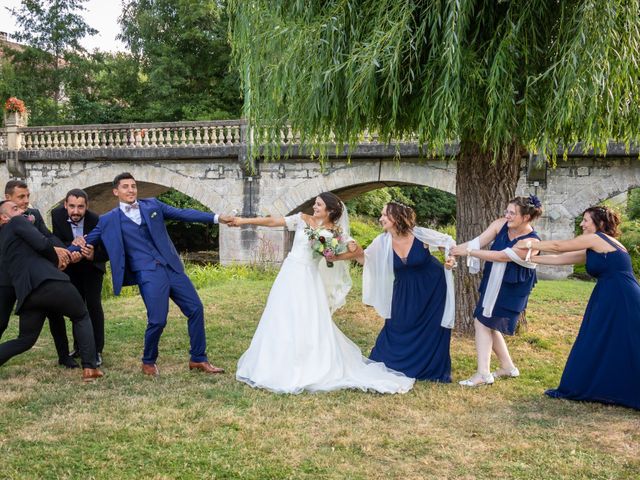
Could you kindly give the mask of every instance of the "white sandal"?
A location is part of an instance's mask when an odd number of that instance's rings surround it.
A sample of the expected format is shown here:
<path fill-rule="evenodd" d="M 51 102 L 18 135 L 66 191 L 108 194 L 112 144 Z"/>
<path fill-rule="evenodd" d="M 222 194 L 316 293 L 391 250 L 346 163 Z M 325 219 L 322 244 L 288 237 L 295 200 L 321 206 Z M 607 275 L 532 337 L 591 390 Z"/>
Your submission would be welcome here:
<path fill-rule="evenodd" d="M 502 378 L 514 378 L 519 377 L 520 373 L 517 367 L 513 367 L 513 368 L 507 371 L 506 369 L 498 369 L 494 371 L 492 375 L 495 379 Z M 504 373 L 499 373 L 502 372 Z"/>
<path fill-rule="evenodd" d="M 476 374 L 469 378 L 465 380 L 459 381 L 459 385 L 467 387 L 476 387 L 486 385 L 492 385 L 494 382 L 494 376 L 490 373 L 486 375 L 480 374 Z"/>

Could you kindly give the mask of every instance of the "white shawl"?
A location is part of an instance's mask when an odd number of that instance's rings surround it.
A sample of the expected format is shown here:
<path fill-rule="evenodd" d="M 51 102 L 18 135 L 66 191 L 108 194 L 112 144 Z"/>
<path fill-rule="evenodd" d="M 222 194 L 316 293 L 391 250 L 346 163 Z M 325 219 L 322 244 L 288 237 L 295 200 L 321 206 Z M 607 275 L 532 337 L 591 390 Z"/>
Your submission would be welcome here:
<path fill-rule="evenodd" d="M 377 237 L 365 251 L 365 260 L 363 274 L 363 303 L 373 306 L 382 318 L 390 318 L 393 289 L 394 274 L 393 269 L 393 254 L 391 233 L 383 233 Z M 445 247 L 445 259 L 449 254 L 449 249 L 455 245 L 455 241 L 448 235 L 429 229 L 421 227 L 415 227 L 412 232 L 418 240 L 432 247 Z M 446 299 L 444 312 L 441 325 L 446 328 L 453 328 L 455 317 L 455 306 L 453 276 L 450 270 L 445 269 L 446 291 Z"/>
<path fill-rule="evenodd" d="M 482 304 L 484 317 L 491 317 L 497 300 L 506 268 L 508 262 L 501 262 L 493 261 L 491 270 Z M 537 265 L 528 261 L 531 255 L 531 249 L 530 247 L 525 260 L 523 260 L 514 252 L 512 248 L 507 248 L 501 251 L 506 254 L 512 261 L 526 268 L 535 269 Z M 467 263 L 470 273 L 479 273 L 480 262 L 478 258 L 467 255 Z M 480 250 L 479 236 L 468 242 L 468 253 L 472 250 Z"/>

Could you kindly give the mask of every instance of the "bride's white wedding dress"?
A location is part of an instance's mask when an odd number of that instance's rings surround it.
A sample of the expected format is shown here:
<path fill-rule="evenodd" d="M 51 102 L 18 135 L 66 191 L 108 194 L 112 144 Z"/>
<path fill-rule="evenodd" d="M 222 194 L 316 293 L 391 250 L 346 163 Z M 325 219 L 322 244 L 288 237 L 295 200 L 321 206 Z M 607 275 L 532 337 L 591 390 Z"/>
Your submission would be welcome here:
<path fill-rule="evenodd" d="M 388 368 L 382 363 L 373 362 L 362 355 L 360 349 L 339 330 L 332 320 L 329 303 L 319 268 L 320 259 L 313 257 L 304 229 L 306 224 L 298 214 L 285 219 L 288 230 L 295 230 L 295 236 L 291 252 L 284 261 L 270 292 L 266 306 L 249 348 L 238 361 L 236 378 L 254 387 L 264 388 L 277 393 L 299 393 L 305 390 L 313 392 L 350 388 L 376 391 L 382 393 L 405 393 L 411 389 L 415 380 Z"/>

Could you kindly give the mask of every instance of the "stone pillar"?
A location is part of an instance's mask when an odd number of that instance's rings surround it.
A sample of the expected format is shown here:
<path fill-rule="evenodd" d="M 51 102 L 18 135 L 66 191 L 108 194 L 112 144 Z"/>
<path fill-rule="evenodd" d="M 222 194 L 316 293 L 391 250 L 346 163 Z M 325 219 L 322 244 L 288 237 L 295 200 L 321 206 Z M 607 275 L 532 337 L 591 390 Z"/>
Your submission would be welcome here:
<path fill-rule="evenodd" d="M 9 112 L 5 114 L 6 148 L 6 155 L 5 159 L 8 172 L 11 177 L 25 178 L 26 174 L 24 166 L 19 160 L 18 154 L 22 146 L 22 135 L 19 129 L 27 125 L 27 113 Z"/>
<path fill-rule="evenodd" d="M 545 211 L 545 213 L 540 219 L 536 220 L 535 228 L 540 236 L 541 240 L 564 240 L 574 238 L 574 226 L 575 218 L 561 205 L 549 205 Z M 564 279 L 573 273 L 573 266 L 569 265 L 565 266 L 551 266 L 539 265 L 537 268 L 539 279 Z"/>
<path fill-rule="evenodd" d="M 281 263 L 284 257 L 290 234 L 285 227 L 277 228 L 272 228 L 248 226 L 237 228 L 221 225 L 219 233 L 220 254 L 220 264 L 225 265 L 236 264 L 269 265 L 277 266 Z"/>

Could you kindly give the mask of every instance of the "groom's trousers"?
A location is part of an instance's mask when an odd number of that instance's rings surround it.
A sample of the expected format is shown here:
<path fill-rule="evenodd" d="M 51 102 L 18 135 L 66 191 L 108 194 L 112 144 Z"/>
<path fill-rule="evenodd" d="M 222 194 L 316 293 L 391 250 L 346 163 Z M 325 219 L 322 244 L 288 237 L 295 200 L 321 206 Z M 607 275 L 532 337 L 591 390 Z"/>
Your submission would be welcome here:
<path fill-rule="evenodd" d="M 188 320 L 188 330 L 190 338 L 190 350 L 191 360 L 195 362 L 202 362 L 207 361 L 203 305 L 192 283 L 186 274 L 182 272 L 176 272 L 168 266 L 158 264 L 156 270 L 143 270 L 135 272 L 137 283 L 147 310 L 147 324 L 142 362 L 146 364 L 154 364 L 158 356 L 158 344 L 163 331 L 166 325 L 169 307 L 169 299 L 173 300 Z"/>

